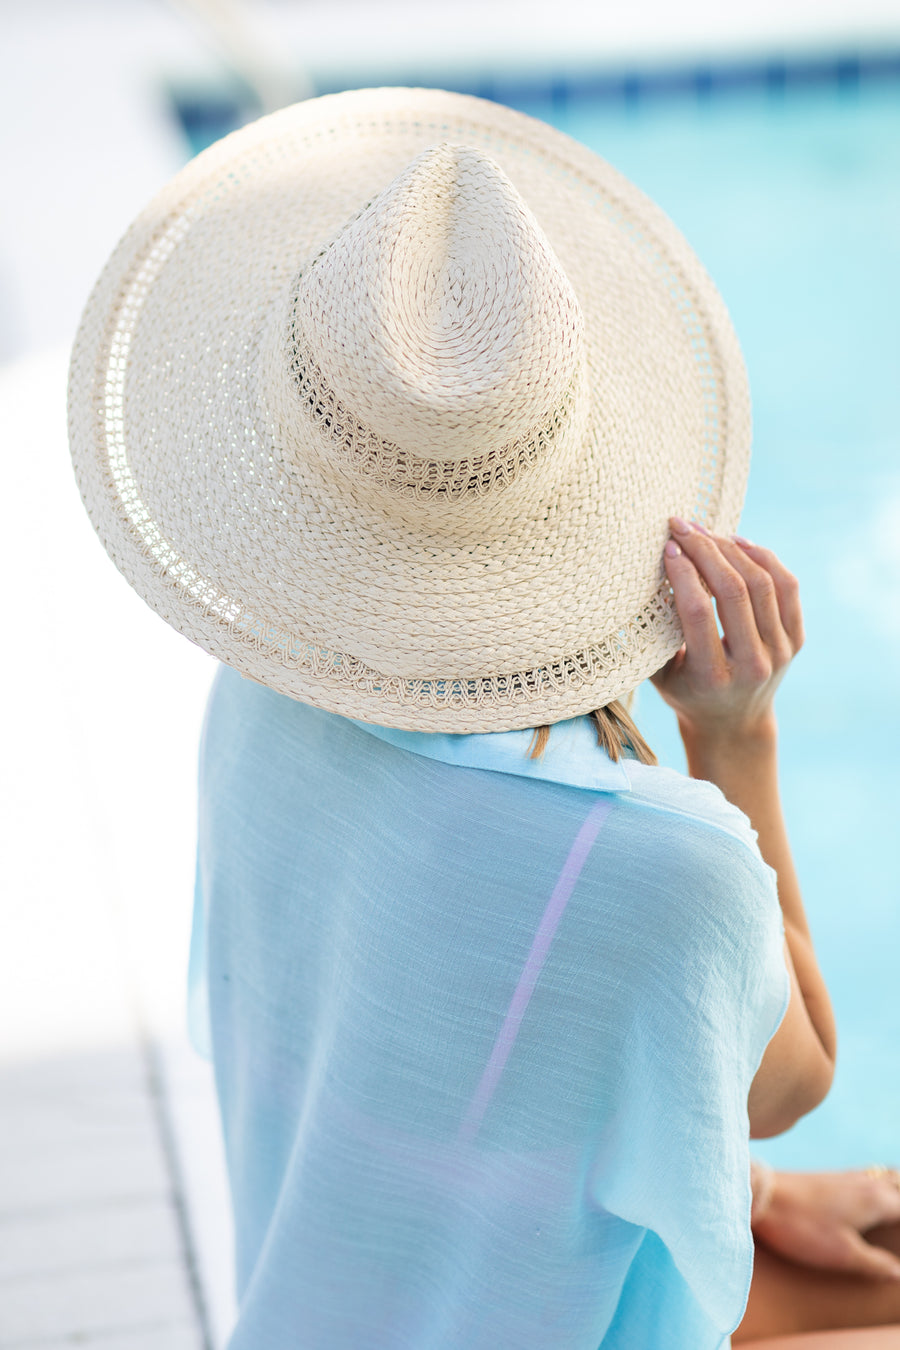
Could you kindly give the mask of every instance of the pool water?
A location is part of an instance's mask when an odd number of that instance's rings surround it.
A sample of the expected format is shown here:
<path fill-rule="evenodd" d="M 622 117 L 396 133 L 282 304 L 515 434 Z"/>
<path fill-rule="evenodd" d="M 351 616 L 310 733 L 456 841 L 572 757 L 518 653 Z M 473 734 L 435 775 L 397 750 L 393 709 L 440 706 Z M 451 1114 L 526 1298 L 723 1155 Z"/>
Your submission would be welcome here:
<path fill-rule="evenodd" d="M 826 1102 L 785 1136 L 759 1145 L 758 1153 L 785 1167 L 841 1166 L 900 1160 L 900 609 L 900 80 L 850 88 L 825 87 L 777 93 L 761 88 L 727 96 L 598 105 L 520 103 L 601 153 L 661 204 L 698 251 L 726 299 L 744 348 L 754 400 L 754 461 L 742 529 L 750 538 L 774 547 L 801 580 L 808 640 L 779 694 L 784 805 L 817 950 L 834 1001 L 840 1034 L 840 1058 L 834 1088 Z M 638 720 L 663 761 L 683 768 L 681 745 L 669 711 L 650 687 L 642 692 Z"/>

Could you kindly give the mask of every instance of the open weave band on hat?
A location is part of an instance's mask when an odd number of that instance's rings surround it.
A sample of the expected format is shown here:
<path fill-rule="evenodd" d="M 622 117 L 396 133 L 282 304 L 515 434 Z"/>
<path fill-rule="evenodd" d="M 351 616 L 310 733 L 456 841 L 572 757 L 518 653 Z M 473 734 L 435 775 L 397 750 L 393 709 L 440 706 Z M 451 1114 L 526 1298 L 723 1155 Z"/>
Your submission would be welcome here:
<path fill-rule="evenodd" d="M 596 155 L 544 124 L 489 102 L 436 91 L 381 88 L 311 100 L 258 121 L 200 154 L 150 203 L 115 251 L 89 300 L 74 347 L 70 376 L 70 437 L 78 482 L 93 523 L 115 563 L 143 598 L 176 629 L 245 675 L 306 702 L 382 725 L 459 732 L 521 728 L 571 717 L 616 699 L 665 663 L 683 640 L 661 560 L 671 514 L 727 532 L 737 527 L 750 458 L 749 396 L 739 348 L 721 299 L 687 243 L 658 208 Z"/>

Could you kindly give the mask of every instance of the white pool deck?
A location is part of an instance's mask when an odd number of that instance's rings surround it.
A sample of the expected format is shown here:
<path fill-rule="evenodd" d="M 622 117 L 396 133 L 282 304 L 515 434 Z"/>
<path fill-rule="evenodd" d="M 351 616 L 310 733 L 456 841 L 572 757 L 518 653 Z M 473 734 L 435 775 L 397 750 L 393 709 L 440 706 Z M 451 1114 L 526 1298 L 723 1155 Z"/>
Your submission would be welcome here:
<path fill-rule="evenodd" d="M 105 1350 L 204 1350 L 223 1343 L 231 1315 L 229 1223 L 210 1071 L 187 1045 L 184 1030 L 184 983 L 191 900 L 195 762 L 198 729 L 213 662 L 172 633 L 133 596 L 92 535 L 66 461 L 64 347 L 0 371 L 0 416 L 9 457 L 3 542 L 9 576 L 17 577 L 5 665 L 3 942 L 0 946 L 0 1348 L 87 1346 Z"/>
<path fill-rule="evenodd" d="M 217 58 L 176 11 L 242 13 L 236 4 L 155 5 L 146 0 L 45 4 L 35 1 L 0 13 L 0 99 L 4 162 L 15 183 L 0 229 L 0 429 L 6 454 L 2 540 L 7 581 L 3 759 L 3 938 L 0 944 L 0 1350 L 218 1350 L 232 1321 L 229 1218 L 210 1070 L 186 1045 L 183 1008 L 193 865 L 195 756 L 202 710 L 214 663 L 151 615 L 112 568 L 88 525 L 68 466 L 64 409 L 66 351 L 86 291 L 122 228 L 180 162 L 184 152 L 157 94 L 161 76 L 213 70 Z M 531 58 L 659 59 L 674 54 L 900 40 L 897 4 L 777 3 L 643 3 L 539 6 L 528 0 L 446 6 L 313 0 L 266 6 L 259 51 L 291 54 L 314 50 L 320 70 L 377 65 L 404 49 L 426 67 L 436 50 L 461 62 Z"/>

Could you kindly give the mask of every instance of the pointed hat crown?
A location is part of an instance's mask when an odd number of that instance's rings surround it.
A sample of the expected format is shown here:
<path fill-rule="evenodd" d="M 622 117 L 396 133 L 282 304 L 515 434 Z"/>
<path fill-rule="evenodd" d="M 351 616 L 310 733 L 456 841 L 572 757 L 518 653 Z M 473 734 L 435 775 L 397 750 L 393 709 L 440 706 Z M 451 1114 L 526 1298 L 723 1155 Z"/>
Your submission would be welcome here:
<path fill-rule="evenodd" d="M 503 171 L 481 150 L 443 143 L 420 155 L 330 243 L 301 278 L 293 312 L 294 342 L 299 341 L 340 404 L 373 433 L 413 456 L 446 462 L 489 452 L 526 436 L 548 419 L 573 381 L 582 347 L 583 321 L 576 295 L 535 218 Z"/>

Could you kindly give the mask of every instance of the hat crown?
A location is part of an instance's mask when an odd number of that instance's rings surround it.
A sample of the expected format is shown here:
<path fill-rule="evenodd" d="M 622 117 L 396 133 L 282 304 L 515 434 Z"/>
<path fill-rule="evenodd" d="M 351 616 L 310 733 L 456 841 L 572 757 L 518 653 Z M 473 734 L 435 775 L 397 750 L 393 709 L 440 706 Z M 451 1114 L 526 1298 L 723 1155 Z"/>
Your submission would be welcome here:
<path fill-rule="evenodd" d="M 314 363 L 340 403 L 375 435 L 413 456 L 448 462 L 490 452 L 535 432 L 557 410 L 578 369 L 583 331 L 581 311 L 569 281 L 530 210 L 501 169 L 484 153 L 472 147 L 442 144 L 421 154 L 332 241 L 301 278 L 293 312 L 294 338 Z"/>

